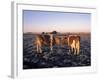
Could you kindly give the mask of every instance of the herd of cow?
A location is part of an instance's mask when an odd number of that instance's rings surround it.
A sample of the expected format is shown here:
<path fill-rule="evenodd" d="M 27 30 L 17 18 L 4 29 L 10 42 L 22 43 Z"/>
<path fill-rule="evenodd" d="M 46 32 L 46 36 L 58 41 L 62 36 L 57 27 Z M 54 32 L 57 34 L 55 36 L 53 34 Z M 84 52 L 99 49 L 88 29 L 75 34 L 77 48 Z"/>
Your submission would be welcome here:
<path fill-rule="evenodd" d="M 42 48 L 44 45 L 49 46 L 51 52 L 52 50 L 53 52 L 53 46 L 55 45 L 60 46 L 64 47 L 62 46 L 67 45 L 69 47 L 69 51 L 75 55 L 79 55 L 80 51 L 80 36 L 78 35 L 67 35 L 62 37 L 56 34 L 57 35 L 50 33 L 46 34 L 40 34 L 36 35 L 35 41 L 34 42 L 36 46 L 37 52 L 38 53 L 42 53 Z"/>

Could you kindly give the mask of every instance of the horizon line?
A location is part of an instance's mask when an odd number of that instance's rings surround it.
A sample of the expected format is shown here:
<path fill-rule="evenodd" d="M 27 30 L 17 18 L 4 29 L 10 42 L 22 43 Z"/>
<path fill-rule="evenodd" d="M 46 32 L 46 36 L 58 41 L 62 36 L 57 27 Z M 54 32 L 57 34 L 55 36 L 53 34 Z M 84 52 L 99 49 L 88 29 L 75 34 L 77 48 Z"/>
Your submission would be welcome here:
<path fill-rule="evenodd" d="M 59 33 L 92 33 L 90 31 L 88 32 L 56 32 Z M 22 32 L 25 33 L 43 33 L 41 32 Z M 48 33 L 50 32 L 46 32 L 44 33 Z M 43 32 L 44 32 L 44 31 L 43 30 Z"/>

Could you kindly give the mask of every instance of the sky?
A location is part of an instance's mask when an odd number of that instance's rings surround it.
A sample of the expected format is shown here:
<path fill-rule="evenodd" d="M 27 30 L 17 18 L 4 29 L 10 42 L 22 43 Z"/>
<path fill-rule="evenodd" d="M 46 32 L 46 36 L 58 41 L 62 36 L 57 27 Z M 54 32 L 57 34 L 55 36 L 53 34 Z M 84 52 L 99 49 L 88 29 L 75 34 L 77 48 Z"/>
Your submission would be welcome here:
<path fill-rule="evenodd" d="M 56 30 L 58 32 L 63 32 L 61 33 L 66 32 L 90 32 L 91 28 L 91 14 L 89 13 L 77 13 L 73 12 L 75 13 L 67 12 L 59 12 L 41 11 L 27 10 L 23 10 L 23 29 L 24 33 L 29 32 L 38 32 L 36 33 L 41 32 L 51 32 Z"/>

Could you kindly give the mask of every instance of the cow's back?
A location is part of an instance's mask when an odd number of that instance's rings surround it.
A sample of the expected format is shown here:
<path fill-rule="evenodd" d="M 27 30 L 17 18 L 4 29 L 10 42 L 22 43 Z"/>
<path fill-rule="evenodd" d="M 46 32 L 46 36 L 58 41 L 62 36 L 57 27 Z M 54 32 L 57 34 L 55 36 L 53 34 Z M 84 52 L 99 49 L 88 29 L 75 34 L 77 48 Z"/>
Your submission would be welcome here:
<path fill-rule="evenodd" d="M 79 40 L 80 42 L 80 36 L 76 35 L 72 35 L 68 37 L 68 43 L 69 45 L 73 43 L 74 40 L 76 44 Z"/>
<path fill-rule="evenodd" d="M 75 40 L 75 36 L 69 36 L 68 39 L 68 43 L 69 45 L 73 43 L 73 40 Z"/>
<path fill-rule="evenodd" d="M 42 35 L 43 41 L 47 43 L 48 44 L 50 44 L 50 35 Z"/>
<path fill-rule="evenodd" d="M 80 43 L 80 36 L 76 36 L 76 37 L 75 41 L 76 39 L 76 44 L 79 40 Z"/>

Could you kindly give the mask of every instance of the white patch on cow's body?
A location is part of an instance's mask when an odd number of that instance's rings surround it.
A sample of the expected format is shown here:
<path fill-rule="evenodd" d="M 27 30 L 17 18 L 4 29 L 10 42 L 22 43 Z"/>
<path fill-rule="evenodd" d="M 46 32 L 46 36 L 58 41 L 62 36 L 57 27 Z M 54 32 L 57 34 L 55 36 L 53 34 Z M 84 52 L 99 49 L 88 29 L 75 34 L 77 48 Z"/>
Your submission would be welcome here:
<path fill-rule="evenodd" d="M 72 48 L 75 48 L 75 41 L 74 39 L 71 45 Z"/>

